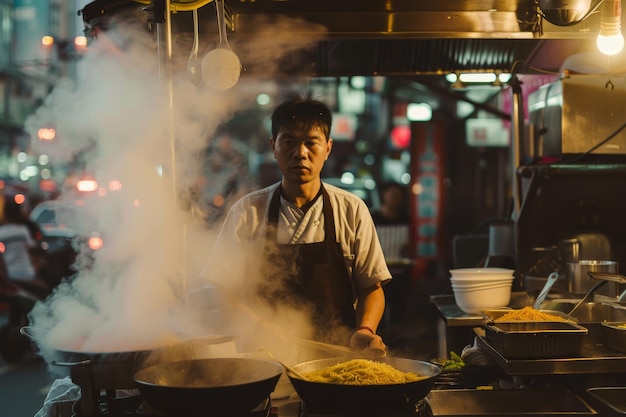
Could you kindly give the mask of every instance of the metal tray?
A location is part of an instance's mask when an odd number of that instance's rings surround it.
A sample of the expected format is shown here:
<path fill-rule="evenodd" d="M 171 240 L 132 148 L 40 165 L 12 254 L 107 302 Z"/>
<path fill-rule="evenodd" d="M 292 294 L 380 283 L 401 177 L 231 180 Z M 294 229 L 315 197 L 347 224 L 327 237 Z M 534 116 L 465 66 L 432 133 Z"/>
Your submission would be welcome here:
<path fill-rule="evenodd" d="M 626 416 L 626 387 L 596 387 L 587 389 L 587 392 L 601 405 L 596 407 L 599 409 L 603 407 L 607 408 L 606 412 L 620 416 Z"/>
<path fill-rule="evenodd" d="M 514 309 L 492 309 L 490 310 L 486 310 L 482 313 L 484 320 L 485 324 L 495 323 L 500 318 Z M 553 315 L 559 317 L 564 321 L 577 322 L 578 320 L 572 316 L 569 315 L 564 312 L 556 310 L 547 310 L 541 309 L 540 312 Z M 528 321 L 513 320 L 509 321 L 505 321 L 505 323 L 512 323 L 527 322 L 532 323 L 538 321 Z"/>
<path fill-rule="evenodd" d="M 565 357 L 579 355 L 584 336 L 588 333 L 588 329 L 572 322 L 498 322 L 500 323 L 484 324 L 485 336 L 492 346 L 508 358 L 544 358 Z"/>
<path fill-rule="evenodd" d="M 587 336 L 584 341 L 579 355 L 565 358 L 506 358 L 485 339 L 485 333 L 483 328 L 475 327 L 476 345 L 488 354 L 507 375 L 559 375 L 582 374 L 610 374 L 626 372 L 626 354 L 610 349 L 600 340 Z"/>
<path fill-rule="evenodd" d="M 590 416 L 599 414 L 581 398 L 567 389 L 552 389 L 548 390 L 536 389 L 500 389 L 498 390 L 432 390 L 425 399 L 431 411 L 433 417 L 480 416 L 495 416 L 518 417 L 543 416 L 557 417 L 564 416 Z"/>
<path fill-rule="evenodd" d="M 602 325 L 605 331 L 607 343 L 607 346 L 610 348 L 623 353 L 626 353 L 626 327 L 619 327 L 621 326 L 625 326 L 626 322 L 603 322 Z"/>

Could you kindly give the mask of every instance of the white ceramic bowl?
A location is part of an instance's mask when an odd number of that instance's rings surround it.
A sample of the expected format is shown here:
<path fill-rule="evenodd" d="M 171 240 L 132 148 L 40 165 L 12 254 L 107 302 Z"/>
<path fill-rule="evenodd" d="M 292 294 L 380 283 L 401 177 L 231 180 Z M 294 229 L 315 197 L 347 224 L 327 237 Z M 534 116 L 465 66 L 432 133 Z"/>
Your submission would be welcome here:
<path fill-rule="evenodd" d="M 509 287 L 514 284 L 510 281 L 505 281 L 503 282 L 491 282 L 486 284 L 466 285 L 452 284 L 452 289 L 462 291 L 470 291 L 485 290 L 489 288 Z"/>
<path fill-rule="evenodd" d="M 504 307 L 508 306 L 511 298 L 512 281 L 506 285 L 495 286 L 486 288 L 473 288 L 465 289 L 453 288 L 454 298 L 456 303 L 463 312 L 470 314 L 478 314 L 485 310 Z"/>
<path fill-rule="evenodd" d="M 451 278 L 461 280 L 479 280 L 481 281 L 488 280 L 486 281 L 507 279 L 513 277 L 514 271 L 513 269 L 499 268 L 490 268 L 462 268 L 449 270 Z"/>
<path fill-rule="evenodd" d="M 511 285 L 513 282 L 513 278 L 509 278 L 511 279 L 506 279 L 494 281 L 461 281 L 451 280 L 450 283 L 452 286 L 452 288 L 474 288 L 476 289 L 481 288 L 485 288 L 502 285 Z"/>

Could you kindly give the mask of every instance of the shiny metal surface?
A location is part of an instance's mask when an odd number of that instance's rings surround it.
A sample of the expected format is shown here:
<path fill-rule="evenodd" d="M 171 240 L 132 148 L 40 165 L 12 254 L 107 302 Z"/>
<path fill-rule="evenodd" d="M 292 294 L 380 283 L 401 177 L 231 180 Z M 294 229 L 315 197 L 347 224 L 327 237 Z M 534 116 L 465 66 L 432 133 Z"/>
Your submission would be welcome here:
<path fill-rule="evenodd" d="M 577 415 L 581 416 L 598 414 L 584 400 L 570 390 L 564 389 L 503 389 L 490 391 L 480 390 L 440 390 L 432 391 L 427 398 L 433 416 L 444 416 L 448 417 L 459 416 L 500 416 L 504 417 L 523 416 L 553 416 L 551 417 Z"/>
<path fill-rule="evenodd" d="M 600 323 L 606 321 L 626 321 L 626 306 L 623 305 L 590 301 L 582 304 L 576 309 L 572 315 L 579 323 Z M 576 299 L 555 299 L 545 301 L 541 306 L 542 309 L 546 309 L 560 311 L 565 313 L 571 311 L 573 307 L 580 301 Z"/>
<path fill-rule="evenodd" d="M 412 1 L 408 0 L 384 1 L 368 0 L 357 2 L 341 0 L 318 0 L 314 2 L 305 2 L 297 0 L 257 0 L 253 1 L 230 1 L 233 30 L 237 32 L 258 32 L 255 26 L 267 16 L 281 16 L 296 17 L 304 21 L 323 25 L 326 29 L 326 33 L 333 36 L 344 35 L 352 37 L 356 34 L 369 37 L 402 36 L 437 37 L 450 36 L 465 38 L 533 38 L 533 29 L 540 23 L 536 21 L 537 9 L 533 2 L 521 0 L 502 0 L 498 1 L 478 0 L 469 1 L 457 0 L 442 0 L 435 2 Z M 543 22 L 543 36 L 559 38 L 583 38 L 589 36 L 579 29 Z M 592 20 L 598 16 L 590 16 Z"/>
<path fill-rule="evenodd" d="M 575 357 L 538 359 L 509 359 L 504 356 L 489 343 L 485 339 L 482 329 L 475 329 L 477 346 L 481 347 L 508 375 L 552 375 L 583 374 L 626 373 L 626 355 L 615 351 L 607 347 L 605 341 L 600 338 L 589 337 L 584 340 L 581 348 L 580 355 Z M 588 336 L 601 334 L 590 332 Z"/>

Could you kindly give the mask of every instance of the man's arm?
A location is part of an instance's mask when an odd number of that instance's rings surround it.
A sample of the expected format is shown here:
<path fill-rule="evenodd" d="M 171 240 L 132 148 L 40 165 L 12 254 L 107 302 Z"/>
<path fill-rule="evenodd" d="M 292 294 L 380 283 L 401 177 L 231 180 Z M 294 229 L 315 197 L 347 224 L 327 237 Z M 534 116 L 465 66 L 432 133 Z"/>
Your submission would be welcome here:
<path fill-rule="evenodd" d="M 383 342 L 381 337 L 375 333 L 383 315 L 385 306 L 385 295 L 381 283 L 377 283 L 376 285 L 359 291 L 356 312 L 357 324 L 357 328 L 350 341 L 350 345 L 355 349 L 372 351 L 375 355 L 382 356 L 386 355 L 386 346 Z"/>

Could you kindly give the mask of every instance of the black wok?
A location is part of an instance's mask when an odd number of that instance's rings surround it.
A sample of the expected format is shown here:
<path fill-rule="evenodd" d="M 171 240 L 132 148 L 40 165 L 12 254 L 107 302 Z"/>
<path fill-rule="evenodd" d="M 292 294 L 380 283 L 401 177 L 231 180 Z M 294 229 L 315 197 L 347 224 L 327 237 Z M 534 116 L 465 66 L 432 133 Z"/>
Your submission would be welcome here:
<path fill-rule="evenodd" d="M 146 367 L 166 360 L 173 361 L 185 353 L 175 347 L 168 349 L 162 347 L 150 349 L 108 351 L 87 351 L 73 348 L 57 346 L 48 342 L 48 332 L 44 329 L 28 326 L 20 328 L 21 333 L 29 337 L 37 346 L 38 352 L 47 362 L 49 371 L 57 376 L 70 376 L 73 382 L 79 385 L 88 384 L 94 384 L 102 389 L 125 388 L 135 388 L 133 377 L 137 371 Z"/>
<path fill-rule="evenodd" d="M 79 383 L 86 378 L 95 378 L 100 388 L 134 388 L 135 386 L 133 378 L 136 372 L 146 367 L 161 363 L 189 359 L 193 356 L 193 345 L 182 343 L 173 345 L 159 346 L 149 349 L 106 351 L 88 351 L 54 345 L 48 342 L 48 330 L 31 326 L 24 326 L 20 330 L 23 335 L 27 336 L 37 345 L 39 353 L 47 362 L 51 371 L 62 376 L 71 376 L 75 383 Z M 218 343 L 228 337 L 214 337 Z M 84 376 L 86 372 L 89 376 Z"/>
<path fill-rule="evenodd" d="M 441 371 L 439 366 L 431 363 L 401 358 L 377 358 L 376 361 L 386 363 L 403 372 L 412 372 L 428 378 L 417 381 L 398 384 L 376 385 L 347 385 L 309 381 L 299 378 L 287 371 L 288 376 L 297 393 L 303 401 L 308 413 L 340 413 L 349 416 L 355 416 L 370 415 L 382 412 L 386 413 L 415 411 L 418 402 L 429 393 Z M 354 358 L 339 358 L 335 357 L 301 363 L 291 367 L 300 374 L 315 371 L 347 361 Z"/>
<path fill-rule="evenodd" d="M 266 399 L 274 389 L 284 369 L 280 364 L 266 360 L 246 358 L 211 358 L 158 364 L 136 372 L 134 379 L 143 397 L 150 406 L 167 416 L 200 415 L 211 415 L 222 416 L 231 413 L 243 413 L 251 411 Z"/>

